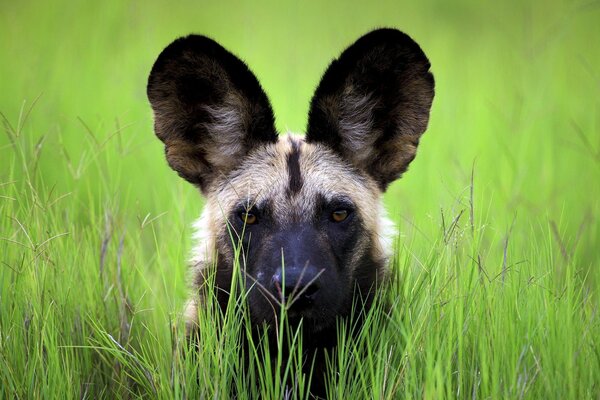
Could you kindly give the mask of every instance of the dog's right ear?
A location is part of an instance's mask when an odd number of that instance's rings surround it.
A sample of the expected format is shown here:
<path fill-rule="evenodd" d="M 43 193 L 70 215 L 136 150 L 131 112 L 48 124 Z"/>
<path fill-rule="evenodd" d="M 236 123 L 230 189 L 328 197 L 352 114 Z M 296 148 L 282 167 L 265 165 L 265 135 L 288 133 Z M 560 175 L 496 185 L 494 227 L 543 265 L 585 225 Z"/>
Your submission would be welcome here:
<path fill-rule="evenodd" d="M 211 39 L 197 35 L 191 35 L 176 40 L 163 50 L 154 64 L 148 80 L 147 94 L 154 113 L 154 127 L 156 135 L 164 142 L 167 162 L 181 177 L 198 186 L 206 193 L 216 178 L 222 177 L 232 170 L 253 147 L 277 141 L 277 133 L 274 126 L 274 116 L 268 99 L 255 76 L 242 61 Z"/>

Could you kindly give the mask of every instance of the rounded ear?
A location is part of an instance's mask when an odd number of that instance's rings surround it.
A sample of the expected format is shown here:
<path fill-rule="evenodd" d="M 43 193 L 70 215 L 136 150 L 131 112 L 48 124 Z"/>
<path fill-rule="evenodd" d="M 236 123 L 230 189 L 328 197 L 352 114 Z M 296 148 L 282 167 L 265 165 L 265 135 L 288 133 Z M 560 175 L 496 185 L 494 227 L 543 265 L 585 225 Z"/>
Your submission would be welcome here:
<path fill-rule="evenodd" d="M 403 173 L 415 156 L 419 138 L 426 129 L 434 93 L 434 79 L 430 71 L 430 63 L 421 49 L 409 36 L 395 29 L 379 29 L 366 34 L 344 51 L 339 58 L 333 61 L 326 71 L 311 101 L 306 138 L 307 142 L 320 143 L 328 146 L 359 169 L 372 176 L 383 190 Z"/>
<path fill-rule="evenodd" d="M 147 94 L 154 113 L 156 135 L 164 142 L 166 155 L 169 165 L 185 179 L 199 186 L 205 193 L 216 179 L 230 172 L 253 147 L 277 141 L 277 133 L 274 126 L 274 116 L 268 99 L 255 76 L 242 61 L 214 41 L 204 36 L 191 35 L 176 40 L 163 50 L 153 66 L 148 80 Z"/>

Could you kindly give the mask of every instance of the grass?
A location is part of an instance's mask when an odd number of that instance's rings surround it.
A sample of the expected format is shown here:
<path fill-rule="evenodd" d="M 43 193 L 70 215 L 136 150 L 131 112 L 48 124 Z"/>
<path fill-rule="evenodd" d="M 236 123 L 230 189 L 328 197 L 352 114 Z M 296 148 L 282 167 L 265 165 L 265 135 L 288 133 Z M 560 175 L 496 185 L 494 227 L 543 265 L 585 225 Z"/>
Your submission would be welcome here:
<path fill-rule="evenodd" d="M 390 282 L 357 339 L 340 328 L 340 351 L 332 356 L 330 398 L 600 398 L 600 298 L 600 97 L 599 3 L 595 2 L 502 2 L 485 4 L 464 0 L 451 4 L 439 1 L 368 4 L 259 2 L 230 4 L 104 2 L 48 4 L 24 1 L 0 4 L 0 108 L 3 132 L 0 138 L 0 398 L 103 398 L 126 397 L 173 398 L 227 398 L 235 389 L 241 398 L 307 397 L 304 375 L 292 393 L 287 393 L 277 369 L 263 358 L 260 341 L 250 353 L 240 350 L 237 339 L 243 333 L 244 303 L 231 308 L 218 327 L 212 302 L 202 318 L 202 348 L 191 357 L 182 357 L 183 325 L 180 314 L 187 295 L 186 259 L 190 249 L 191 223 L 201 210 L 201 196 L 167 168 L 159 141 L 153 137 L 151 115 L 145 96 L 145 80 L 156 54 L 174 37 L 191 32 L 207 33 L 244 58 L 256 73 L 273 102 L 279 130 L 303 131 L 310 97 L 327 62 L 361 34 L 376 26 L 397 26 L 419 41 L 432 62 L 437 92 L 429 128 L 410 171 L 387 192 L 385 200 L 399 232 Z M 279 340 L 301 341 L 282 323 Z M 300 358 L 292 357 L 286 374 L 297 375 Z"/>

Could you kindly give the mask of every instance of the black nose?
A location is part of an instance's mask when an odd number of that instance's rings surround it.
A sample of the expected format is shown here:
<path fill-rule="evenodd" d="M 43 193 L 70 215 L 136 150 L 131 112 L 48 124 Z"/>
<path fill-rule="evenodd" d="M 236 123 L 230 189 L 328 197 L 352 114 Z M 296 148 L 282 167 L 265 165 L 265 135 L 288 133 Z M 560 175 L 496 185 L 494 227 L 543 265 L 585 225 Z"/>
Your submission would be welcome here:
<path fill-rule="evenodd" d="M 307 302 L 312 300 L 320 289 L 319 276 L 321 273 L 318 269 L 312 266 L 308 266 L 301 268 L 297 267 L 279 268 L 272 277 L 273 290 L 277 298 L 286 302 L 299 303 Z"/>

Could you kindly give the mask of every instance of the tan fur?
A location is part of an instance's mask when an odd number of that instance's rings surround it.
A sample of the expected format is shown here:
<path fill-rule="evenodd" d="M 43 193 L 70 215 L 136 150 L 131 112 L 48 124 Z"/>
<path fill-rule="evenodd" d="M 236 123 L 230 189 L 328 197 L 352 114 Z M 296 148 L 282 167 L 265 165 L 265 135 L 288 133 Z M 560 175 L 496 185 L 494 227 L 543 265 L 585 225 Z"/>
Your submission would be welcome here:
<path fill-rule="evenodd" d="M 274 212 L 281 224 L 308 221 L 314 216 L 315 202 L 319 194 L 329 199 L 342 195 L 348 197 L 355 205 L 365 229 L 372 236 L 361 238 L 355 249 L 350 267 L 364 254 L 370 243 L 374 243 L 372 258 L 386 265 L 391 253 L 392 242 L 391 237 L 394 233 L 394 226 L 387 217 L 381 199 L 382 193 L 374 180 L 367 175 L 358 171 L 326 147 L 319 144 L 307 144 L 302 137 L 289 134 L 281 137 L 277 143 L 265 145 L 255 149 L 239 165 L 230 178 L 213 187 L 211 192 L 207 194 L 207 201 L 202 214 L 195 224 L 194 246 L 191 259 L 193 282 L 202 282 L 202 277 L 206 275 L 206 269 L 214 265 L 214 255 L 218 249 L 227 257 L 231 257 L 225 248 L 229 239 L 226 221 L 227 215 L 242 201 L 249 205 L 269 199 L 274 208 Z M 287 154 L 291 152 L 293 143 L 300 147 L 300 166 L 304 183 L 300 191 L 292 196 L 288 196 L 287 189 L 289 178 L 286 163 Z M 196 302 L 193 297 L 186 309 L 186 317 L 192 320 L 196 318 Z M 381 271 L 382 276 L 387 271 Z"/>

